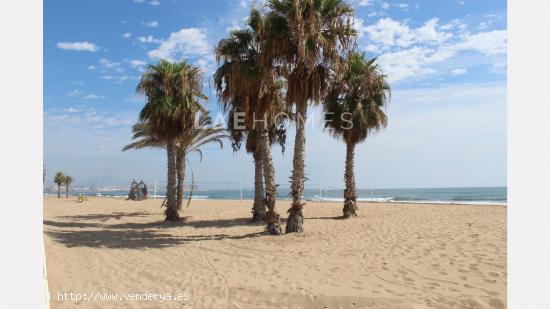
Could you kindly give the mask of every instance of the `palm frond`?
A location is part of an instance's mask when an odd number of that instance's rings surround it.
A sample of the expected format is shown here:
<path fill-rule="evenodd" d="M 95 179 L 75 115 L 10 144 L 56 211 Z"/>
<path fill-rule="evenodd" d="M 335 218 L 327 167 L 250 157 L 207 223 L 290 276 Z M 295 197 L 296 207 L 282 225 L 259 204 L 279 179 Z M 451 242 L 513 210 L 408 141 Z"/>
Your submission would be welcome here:
<path fill-rule="evenodd" d="M 376 63 L 376 59 L 365 59 L 364 53 L 350 52 L 346 60 L 347 69 L 342 80 L 334 82 L 331 86 L 324 104 L 325 118 L 325 129 L 334 137 L 354 144 L 363 141 L 370 134 L 381 130 L 387 126 L 387 117 L 384 111 L 391 95 L 391 89 L 385 77 Z"/>

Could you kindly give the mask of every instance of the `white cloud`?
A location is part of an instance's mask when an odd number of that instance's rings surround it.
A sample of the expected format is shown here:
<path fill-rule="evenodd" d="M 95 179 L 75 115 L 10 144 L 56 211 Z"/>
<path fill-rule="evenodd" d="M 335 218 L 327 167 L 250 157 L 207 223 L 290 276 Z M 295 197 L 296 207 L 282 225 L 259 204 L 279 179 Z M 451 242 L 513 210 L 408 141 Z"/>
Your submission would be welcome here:
<path fill-rule="evenodd" d="M 409 27 L 405 24 L 396 21 L 390 18 L 381 18 L 376 24 L 369 26 L 363 28 L 362 30 L 367 33 L 368 36 L 373 42 L 385 45 L 386 46 L 392 46 L 396 45 L 404 47 L 408 46 L 412 43 L 413 35 Z"/>
<path fill-rule="evenodd" d="M 380 50 L 377 46 L 373 44 L 370 44 L 366 46 L 364 50 L 368 52 L 375 53 L 381 52 L 380 51 Z"/>
<path fill-rule="evenodd" d="M 403 9 L 408 9 L 409 5 L 405 3 L 400 3 L 402 4 L 397 4 L 396 7 Z"/>
<path fill-rule="evenodd" d="M 359 6 L 369 6 L 373 4 L 373 0 L 360 0 L 358 3 Z"/>
<path fill-rule="evenodd" d="M 479 33 L 470 35 L 465 35 L 462 42 L 457 44 L 455 47 L 459 50 L 476 50 L 486 55 L 495 55 L 502 54 L 506 53 L 507 39 L 507 34 L 506 30 L 493 30 L 495 31 L 483 32 Z"/>
<path fill-rule="evenodd" d="M 440 31 L 437 30 L 438 26 L 439 18 L 432 18 L 419 28 L 415 29 L 416 38 L 415 36 L 416 41 L 421 42 L 442 42 L 452 37 L 453 34 Z"/>
<path fill-rule="evenodd" d="M 92 43 L 86 41 L 84 42 L 59 42 L 57 43 L 57 47 L 64 50 L 81 51 L 86 51 L 95 52 L 99 50 L 98 46 Z"/>
<path fill-rule="evenodd" d="M 160 43 L 163 41 L 154 38 L 152 35 L 148 35 L 150 36 L 142 36 L 137 38 L 137 40 L 144 44 L 147 43 Z"/>
<path fill-rule="evenodd" d="M 158 27 L 159 23 L 156 21 L 153 21 L 149 22 L 142 22 L 142 25 L 146 27 L 154 28 Z"/>
<path fill-rule="evenodd" d="M 73 90 L 66 92 L 65 95 L 66 97 L 75 99 L 76 98 L 80 98 L 85 100 L 89 100 L 104 99 L 104 97 L 102 96 L 97 95 L 93 93 L 88 93 L 90 94 L 85 95 L 85 92 L 80 89 L 73 89 Z"/>
<path fill-rule="evenodd" d="M 89 71 L 90 70 L 94 70 L 96 67 L 93 65 L 89 65 L 91 66 L 88 66 Z"/>
<path fill-rule="evenodd" d="M 245 9 L 249 7 L 249 6 L 252 2 L 252 0 L 240 0 L 239 3 L 239 5 L 241 9 Z"/>
<path fill-rule="evenodd" d="M 57 110 L 52 110 L 44 112 L 44 124 L 49 127 L 54 126 L 58 127 L 61 126 L 75 125 L 79 126 L 88 127 L 87 129 L 106 129 L 118 127 L 126 127 L 134 123 L 134 116 L 126 117 L 113 116 L 113 115 L 104 113 L 99 115 L 95 109 L 91 108 L 85 110 L 81 110 L 73 108 L 64 109 L 65 114 L 59 114 Z"/>
<path fill-rule="evenodd" d="M 117 76 L 109 75 L 103 75 L 99 77 L 101 78 L 99 79 L 108 80 L 112 80 L 116 82 L 114 83 L 120 83 L 129 79 L 130 78 L 126 75 Z"/>
<path fill-rule="evenodd" d="M 120 66 L 120 62 L 112 62 L 108 59 L 104 58 L 101 58 L 99 61 L 99 63 L 103 66 L 101 67 L 110 68 L 115 68 L 119 66 Z"/>
<path fill-rule="evenodd" d="M 123 38 L 130 38 L 132 34 L 129 32 L 123 34 Z"/>
<path fill-rule="evenodd" d="M 142 67 L 146 65 L 147 63 L 145 61 L 137 60 L 132 60 L 130 61 L 129 62 L 131 67 L 133 68 Z"/>
<path fill-rule="evenodd" d="M 364 34 L 366 32 L 364 22 L 364 20 L 358 17 L 355 17 L 353 20 L 353 26 L 354 28 L 357 32 L 359 38 L 361 38 Z"/>
<path fill-rule="evenodd" d="M 384 10 L 388 10 L 390 6 L 391 5 L 386 2 L 383 2 L 381 5 L 381 6 Z"/>
<path fill-rule="evenodd" d="M 207 41 L 207 37 L 204 29 L 194 28 L 185 28 L 175 32 L 171 33 L 168 39 L 162 41 L 157 49 L 152 50 L 148 52 L 148 56 L 153 59 L 166 59 L 173 60 L 178 57 L 205 56 L 209 53 L 210 49 Z"/>
<path fill-rule="evenodd" d="M 106 97 L 102 96 L 100 96 L 92 93 L 90 94 L 89 94 L 83 97 L 84 100 L 94 100 L 103 99 Z"/>
<path fill-rule="evenodd" d="M 436 60 L 441 61 L 449 58 L 451 54 L 444 52 L 439 52 L 430 48 L 414 47 L 410 49 L 382 54 L 378 59 L 380 65 L 390 81 L 394 82 L 406 79 L 411 77 L 420 78 L 434 73 L 437 71 L 431 68 L 425 67 L 429 64 L 435 63 Z"/>
<path fill-rule="evenodd" d="M 506 51 L 506 30 L 497 30 L 485 32 L 473 33 L 465 32 L 466 25 L 457 19 L 440 27 L 438 18 L 433 18 L 425 22 L 421 27 L 411 28 L 406 22 L 394 20 L 390 18 L 381 18 L 375 24 L 368 26 L 363 26 L 363 20 L 356 18 L 354 26 L 360 34 L 364 34 L 370 40 L 364 40 L 363 50 L 378 55 L 380 65 L 391 81 L 395 82 L 411 78 L 422 79 L 438 72 L 437 64 L 440 68 L 442 73 L 446 72 L 450 75 L 465 74 L 460 71 L 452 71 L 453 67 L 445 67 L 444 62 L 456 56 L 463 51 L 477 51 L 486 56 L 504 55 Z M 452 65 L 462 67 L 467 71 L 469 63 Z M 504 71 L 492 68 L 491 72 Z M 490 61 L 500 61 L 496 59 Z"/>
<path fill-rule="evenodd" d="M 506 68 L 507 66 L 506 59 L 501 60 L 503 61 L 498 61 L 494 62 L 491 66 L 490 71 L 496 74 L 506 74 Z"/>
<path fill-rule="evenodd" d="M 380 18 L 376 24 L 359 29 L 366 33 L 373 42 L 381 44 L 388 47 L 394 46 L 407 47 L 417 43 L 439 43 L 449 39 L 453 34 L 438 30 L 439 18 L 432 18 L 419 28 L 411 29 L 407 24 L 394 20 L 391 18 Z M 362 26 L 362 21 L 360 21 L 360 26 Z"/>
<path fill-rule="evenodd" d="M 68 113 L 76 113 L 80 111 L 79 109 L 73 107 L 69 107 L 69 108 L 64 109 L 61 111 Z"/>
<path fill-rule="evenodd" d="M 455 76 L 463 75 L 467 73 L 467 69 L 465 68 L 455 68 L 457 69 L 453 69 L 451 72 L 452 75 Z"/>
<path fill-rule="evenodd" d="M 144 0 L 134 0 L 135 3 L 144 3 Z"/>
<path fill-rule="evenodd" d="M 160 5 L 160 1 L 158 0 L 153 0 L 149 2 L 151 4 L 149 5 L 156 6 Z"/>
<path fill-rule="evenodd" d="M 65 93 L 65 96 L 68 97 L 73 98 L 81 96 L 83 94 L 82 90 L 78 89 L 74 89 L 74 90 L 69 91 Z"/>

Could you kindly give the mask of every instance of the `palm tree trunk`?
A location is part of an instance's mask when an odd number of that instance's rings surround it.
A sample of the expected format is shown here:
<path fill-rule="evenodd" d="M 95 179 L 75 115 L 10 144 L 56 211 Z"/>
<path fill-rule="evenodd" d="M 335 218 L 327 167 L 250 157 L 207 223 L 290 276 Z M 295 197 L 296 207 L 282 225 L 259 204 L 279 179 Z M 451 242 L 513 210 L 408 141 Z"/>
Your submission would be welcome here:
<path fill-rule="evenodd" d="M 277 212 L 275 203 L 277 194 L 275 180 L 275 173 L 269 143 L 269 139 L 267 130 L 263 128 L 259 130 L 259 145 L 261 153 L 260 160 L 263 161 L 263 171 L 265 179 L 266 192 L 265 201 L 265 205 L 267 208 L 267 212 L 265 215 L 264 220 L 266 223 L 266 232 L 272 235 L 278 235 L 282 234 L 282 229 L 280 223 L 280 216 Z"/>
<path fill-rule="evenodd" d="M 357 216 L 356 192 L 356 188 L 354 172 L 354 154 L 355 144 L 350 142 L 346 143 L 346 152 L 345 173 L 344 177 L 346 187 L 344 193 L 344 198 L 343 217 L 348 218 L 352 216 Z"/>
<path fill-rule="evenodd" d="M 286 226 L 286 233 L 297 232 L 303 232 L 303 218 L 302 209 L 305 204 L 301 200 L 304 187 L 304 170 L 305 148 L 305 126 L 307 118 L 307 102 L 302 102 L 301 104 L 297 104 L 297 109 L 296 130 L 293 159 L 293 165 L 291 191 L 293 198 L 292 206 L 288 211 L 289 215 Z"/>
<path fill-rule="evenodd" d="M 176 157 L 175 159 L 176 154 L 174 140 L 167 142 L 167 182 L 166 203 L 165 220 L 170 221 L 177 221 L 180 219 L 179 216 L 176 203 L 176 172 L 175 165 Z"/>
<path fill-rule="evenodd" d="M 185 167 L 185 156 L 182 154 L 178 152 L 176 156 L 176 160 L 177 182 L 177 194 L 176 201 L 177 209 L 180 210 L 182 209 L 183 201 L 184 189 Z"/>
<path fill-rule="evenodd" d="M 60 185 L 58 185 L 57 196 L 59 199 L 60 197 Z"/>
<path fill-rule="evenodd" d="M 69 194 L 69 185 L 66 185 L 66 198 L 68 198 Z"/>
<path fill-rule="evenodd" d="M 263 166 L 263 162 L 261 152 L 261 147 L 259 147 L 259 142 L 257 139 L 257 143 L 255 153 L 253 154 L 255 167 L 255 177 L 254 181 L 255 185 L 255 191 L 254 202 L 252 210 L 252 222 L 262 221 L 264 218 L 266 212 L 266 208 L 264 198 L 265 198 L 264 191 Z"/>

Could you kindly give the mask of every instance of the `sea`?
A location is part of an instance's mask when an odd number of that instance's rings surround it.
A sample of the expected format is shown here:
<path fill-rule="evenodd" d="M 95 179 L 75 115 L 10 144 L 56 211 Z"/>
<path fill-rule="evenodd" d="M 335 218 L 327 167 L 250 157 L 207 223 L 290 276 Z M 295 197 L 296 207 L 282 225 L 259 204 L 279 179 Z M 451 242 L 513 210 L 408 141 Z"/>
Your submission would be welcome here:
<path fill-rule="evenodd" d="M 428 204 L 456 204 L 479 205 L 507 205 L 507 187 L 461 187 L 457 188 L 414 188 L 392 189 L 357 189 L 358 201 L 381 202 L 419 203 Z M 202 190 L 198 189 L 193 192 L 192 199 L 209 199 L 218 200 L 227 199 L 231 200 L 248 199 L 253 199 L 254 195 L 254 189 L 230 189 Z M 303 197 L 306 201 L 343 201 L 343 189 L 324 189 L 308 189 L 304 190 Z M 93 190 L 87 190 L 73 191 L 70 195 L 84 194 L 90 196 L 101 196 L 126 198 L 128 194 L 128 190 L 119 190 L 115 189 L 111 190 Z M 278 188 L 278 200 L 291 200 L 289 188 Z M 151 197 L 156 198 L 164 198 L 164 192 L 157 192 L 156 196 L 150 191 Z M 45 195 L 52 196 L 57 194 L 50 190 L 45 192 Z"/>

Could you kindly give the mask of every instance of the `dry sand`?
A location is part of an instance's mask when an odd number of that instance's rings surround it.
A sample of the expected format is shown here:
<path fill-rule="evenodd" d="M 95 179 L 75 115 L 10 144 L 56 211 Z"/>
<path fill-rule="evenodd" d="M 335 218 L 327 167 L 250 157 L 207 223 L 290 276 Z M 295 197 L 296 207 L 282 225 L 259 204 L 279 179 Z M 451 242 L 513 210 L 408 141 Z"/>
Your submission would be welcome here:
<path fill-rule="evenodd" d="M 341 212 L 341 203 L 320 203 L 308 202 L 304 210 L 306 233 L 278 236 L 262 236 L 263 225 L 249 223 L 251 201 L 196 201 L 182 215 L 194 217 L 189 222 L 178 224 L 163 223 L 159 200 L 133 202 L 112 198 L 93 198 L 80 204 L 73 199 L 46 198 L 44 202 L 44 232 L 48 277 L 52 308 L 355 308 L 505 308 L 507 279 L 506 222 L 506 206 L 466 206 L 359 203 L 360 217 L 345 220 L 337 219 Z M 142 296 L 146 293 L 188 293 L 190 300 L 173 302 L 123 300 L 133 292 Z M 60 301 L 58 292 L 92 294 L 97 300 Z M 118 293 L 115 301 L 100 300 L 104 293 Z M 282 216 L 286 217 L 287 201 L 279 201 L 278 206 Z"/>

